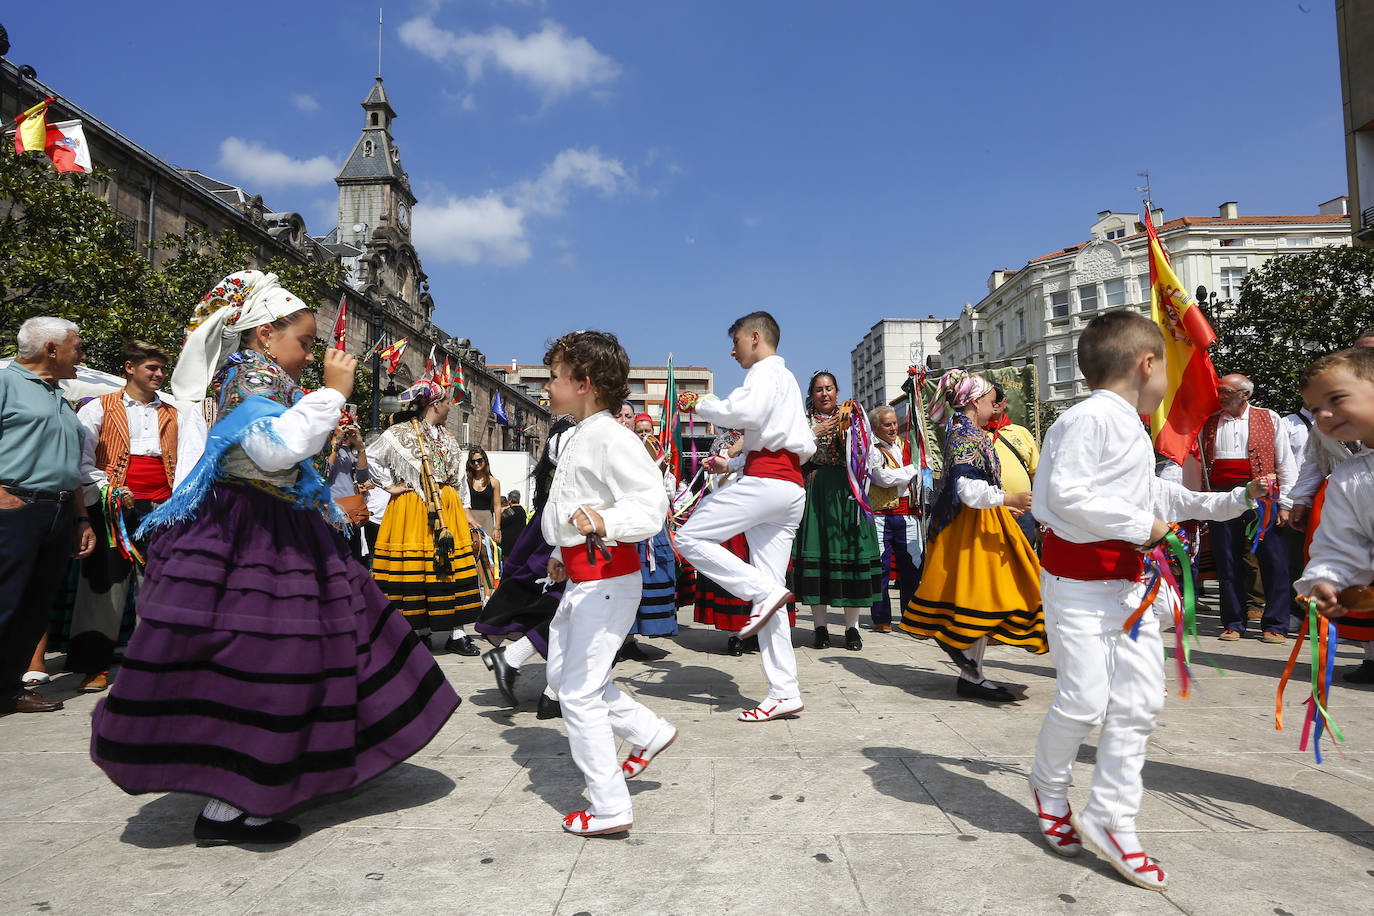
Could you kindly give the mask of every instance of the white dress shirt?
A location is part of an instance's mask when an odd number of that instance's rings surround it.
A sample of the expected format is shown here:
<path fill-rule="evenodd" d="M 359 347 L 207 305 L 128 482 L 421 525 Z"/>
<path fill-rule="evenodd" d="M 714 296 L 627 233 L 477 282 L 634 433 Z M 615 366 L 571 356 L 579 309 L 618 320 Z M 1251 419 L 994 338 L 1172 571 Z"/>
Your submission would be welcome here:
<path fill-rule="evenodd" d="M 806 417 L 803 398 L 795 378 L 786 368 L 783 358 L 775 354 L 759 361 L 748 370 L 743 384 L 723 399 L 702 398 L 695 408 L 695 413 L 718 428 L 742 430 L 744 444 L 741 457 L 758 450 L 793 452 L 803 464 L 814 454 L 816 447 L 815 436 Z"/>
<path fill-rule="evenodd" d="M 1134 407 L 1114 392 L 1097 388 L 1088 399 L 1070 408 L 1053 423 L 1042 444 L 1041 459 L 1033 486 L 1033 506 L 1037 521 L 1065 540 L 1075 543 L 1115 540 L 1144 545 L 1149 539 L 1155 518 L 1167 521 L 1190 519 L 1224 520 L 1241 515 L 1249 505 L 1244 486 L 1222 493 L 1195 492 L 1154 475 L 1155 460 L 1152 442 Z"/>
<path fill-rule="evenodd" d="M 920 468 L 913 465 L 900 466 L 896 468 L 889 468 L 880 449 L 885 449 L 900 465 L 901 453 L 900 447 L 875 440 L 868 456 L 868 469 L 872 482 L 881 487 L 896 487 L 898 496 L 908 494 L 911 482 L 920 472 Z"/>
<path fill-rule="evenodd" d="M 1299 594 L 1309 594 L 1315 584 L 1325 582 L 1339 589 L 1374 582 L 1374 450 L 1363 447 L 1333 471 L 1328 479 L 1321 517 L 1310 548 L 1310 560 L 1294 587 Z"/>
<path fill-rule="evenodd" d="M 1309 434 L 1298 476 L 1291 495 L 1294 504 L 1311 506 L 1322 482 L 1353 453 L 1346 444 L 1327 435 L 1314 425 Z"/>
<path fill-rule="evenodd" d="M 1267 410 L 1275 431 L 1275 467 L 1279 492 L 1279 506 L 1287 510 L 1293 506 L 1292 491 L 1298 476 L 1297 468 L 1290 439 L 1290 427 L 1273 410 Z M 1244 412 L 1237 418 L 1225 411 L 1221 411 L 1216 432 L 1214 459 L 1249 459 L 1248 449 L 1249 417 L 1251 409 L 1261 409 L 1247 403 Z"/>
<path fill-rule="evenodd" d="M 161 457 L 161 445 L 158 426 L 158 410 L 173 410 L 173 406 L 154 394 L 148 405 L 137 401 L 124 389 L 121 396 L 128 422 L 130 455 Z M 94 504 L 99 498 L 99 488 L 108 485 L 109 479 L 105 469 L 96 465 L 95 454 L 104 418 L 104 407 L 98 397 L 84 405 L 78 412 L 77 417 L 86 431 L 82 446 L 81 473 L 82 483 L 86 486 L 85 495 L 88 504 Z"/>
<path fill-rule="evenodd" d="M 639 437 L 619 423 L 604 409 L 583 420 L 570 430 L 557 458 L 557 465 L 541 524 L 545 542 L 558 547 L 582 546 L 584 539 L 571 519 L 582 505 L 596 511 L 604 521 L 607 544 L 644 542 L 664 527 L 668 506 L 662 473 L 646 451 Z"/>

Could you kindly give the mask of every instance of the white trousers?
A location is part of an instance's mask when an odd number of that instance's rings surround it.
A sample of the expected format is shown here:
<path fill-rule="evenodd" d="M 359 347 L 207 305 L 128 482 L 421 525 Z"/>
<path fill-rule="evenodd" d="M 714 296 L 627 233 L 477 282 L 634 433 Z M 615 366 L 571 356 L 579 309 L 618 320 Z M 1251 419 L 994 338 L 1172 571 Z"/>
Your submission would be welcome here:
<path fill-rule="evenodd" d="M 761 601 L 775 588 L 784 584 L 796 530 L 805 509 L 805 492 L 802 487 L 787 481 L 747 476 L 706 497 L 677 535 L 676 546 L 682 557 L 726 591 L 752 603 Z M 779 610 L 758 633 L 762 666 L 769 685 L 769 700 L 800 697 L 796 660 L 786 610 Z M 743 532 L 751 552 L 748 564 L 722 546 L 724 542 Z"/>
<path fill-rule="evenodd" d="M 616 737 L 624 738 L 640 748 L 651 741 L 663 720 L 609 682 L 612 664 L 635 619 L 642 592 L 642 577 L 638 572 L 607 579 L 568 584 L 549 628 L 546 679 L 557 693 L 572 755 L 585 778 L 593 815 L 612 817 L 631 813 L 631 800 L 616 752 Z"/>
<path fill-rule="evenodd" d="M 1167 599 L 1162 590 L 1153 612 L 1142 616 L 1137 640 L 1132 640 L 1122 626 L 1145 595 L 1146 584 L 1121 580 L 1089 582 L 1058 577 L 1041 571 L 1041 584 L 1049 651 L 1057 670 L 1056 694 L 1040 730 L 1030 782 L 1044 797 L 1065 798 L 1072 781 L 1072 768 L 1082 742 L 1096 726 L 1101 725 L 1090 799 L 1080 815 L 1114 830 L 1133 831 L 1143 796 L 1141 774 L 1148 742 L 1164 700 L 1163 646 L 1157 616 Z"/>

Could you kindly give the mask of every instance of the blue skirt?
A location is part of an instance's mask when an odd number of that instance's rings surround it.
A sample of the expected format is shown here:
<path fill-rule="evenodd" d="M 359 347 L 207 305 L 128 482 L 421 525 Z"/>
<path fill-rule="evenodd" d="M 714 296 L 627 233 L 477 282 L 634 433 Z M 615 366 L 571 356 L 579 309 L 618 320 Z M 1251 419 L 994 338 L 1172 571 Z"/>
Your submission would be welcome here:
<path fill-rule="evenodd" d="M 672 636 L 677 634 L 676 569 L 675 555 L 666 526 L 650 540 L 640 545 L 643 588 L 641 601 L 635 622 L 629 634 L 650 637 Z"/>

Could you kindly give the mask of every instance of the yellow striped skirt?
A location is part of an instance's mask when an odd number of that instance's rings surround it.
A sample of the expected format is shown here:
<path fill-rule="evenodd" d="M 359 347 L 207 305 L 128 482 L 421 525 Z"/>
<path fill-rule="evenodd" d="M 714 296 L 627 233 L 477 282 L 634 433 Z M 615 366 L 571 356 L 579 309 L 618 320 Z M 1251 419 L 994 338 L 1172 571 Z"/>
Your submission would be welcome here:
<path fill-rule="evenodd" d="M 926 552 L 920 583 L 898 626 L 901 630 L 918 637 L 931 638 L 963 651 L 983 636 L 1039 654 L 1047 651 L 1040 591 L 1040 563 L 1009 510 L 1003 507 L 980 510 L 961 508 L 951 523 L 937 534 Z"/>
<path fill-rule="evenodd" d="M 373 576 L 383 592 L 416 629 L 446 630 L 476 622 L 481 605 L 476 568 L 468 520 L 457 492 L 446 485 L 441 493 L 441 512 L 444 523 L 453 536 L 455 548 L 451 576 L 440 576 L 435 570 L 433 536 L 425 505 L 417 493 L 407 492 L 391 499 L 387 506 L 379 531 L 373 559 Z"/>

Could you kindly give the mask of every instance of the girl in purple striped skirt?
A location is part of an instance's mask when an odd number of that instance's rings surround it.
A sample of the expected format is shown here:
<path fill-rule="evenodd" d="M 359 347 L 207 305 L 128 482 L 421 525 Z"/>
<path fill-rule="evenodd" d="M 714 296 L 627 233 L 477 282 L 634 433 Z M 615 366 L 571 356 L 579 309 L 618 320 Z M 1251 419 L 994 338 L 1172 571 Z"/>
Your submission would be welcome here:
<path fill-rule="evenodd" d="M 93 714 L 92 759 L 127 793 L 182 791 L 210 796 L 193 832 L 200 845 L 291 842 L 301 829 L 276 817 L 312 799 L 353 788 L 423 748 L 460 703 L 429 653 L 325 520 L 338 514 L 309 459 L 322 449 L 352 388 L 356 359 L 339 350 L 326 351 L 323 387 L 305 395 L 296 382 L 311 358 L 317 324 L 306 303 L 282 288 L 274 275 L 244 270 L 224 279 L 200 304 L 171 383 L 178 401 L 198 404 L 213 387 L 208 431 L 200 410 L 182 410 L 180 459 L 176 492 L 143 526 L 152 535 L 138 618 L 119 677 Z"/>

